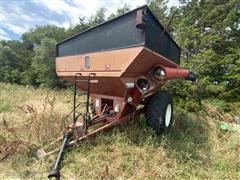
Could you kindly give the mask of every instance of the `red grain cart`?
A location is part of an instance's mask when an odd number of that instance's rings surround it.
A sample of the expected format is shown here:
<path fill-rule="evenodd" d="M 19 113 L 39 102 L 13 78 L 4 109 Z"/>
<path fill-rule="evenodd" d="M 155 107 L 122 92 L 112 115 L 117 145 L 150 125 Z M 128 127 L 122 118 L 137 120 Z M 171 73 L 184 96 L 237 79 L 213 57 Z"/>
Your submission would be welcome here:
<path fill-rule="evenodd" d="M 160 91 L 160 87 L 164 85 L 167 80 L 180 78 L 195 81 L 198 76 L 186 69 L 179 68 L 180 56 L 180 48 L 152 13 L 147 6 L 143 6 L 71 37 L 57 44 L 56 72 L 59 77 L 69 82 L 75 86 L 74 96 L 73 123 L 69 131 L 65 134 L 63 143 L 60 149 L 58 157 L 53 169 L 48 177 L 59 177 L 59 164 L 64 148 L 73 144 L 78 141 L 88 137 L 122 122 L 126 120 L 134 118 L 144 111 L 148 124 L 159 134 L 166 132 L 171 128 L 173 104 L 171 95 L 165 91 Z M 83 114 L 76 114 L 76 90 L 82 90 L 87 92 L 86 112 Z M 87 131 L 89 127 L 101 122 L 101 127 L 91 132 Z M 90 104 L 95 113 L 93 117 L 89 110 Z M 143 108 L 138 108 L 141 103 Z M 78 119 L 82 119 L 81 123 Z"/>

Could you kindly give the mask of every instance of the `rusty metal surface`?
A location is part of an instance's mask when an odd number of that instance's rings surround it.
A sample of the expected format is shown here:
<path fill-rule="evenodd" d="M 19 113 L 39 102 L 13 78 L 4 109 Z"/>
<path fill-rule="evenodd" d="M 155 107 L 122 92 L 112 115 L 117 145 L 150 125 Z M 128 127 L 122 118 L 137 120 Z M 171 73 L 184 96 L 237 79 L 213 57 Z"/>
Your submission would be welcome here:
<path fill-rule="evenodd" d="M 136 47 L 130 48 L 117 50 L 107 51 L 95 53 L 64 57 L 58 57 L 56 61 L 56 69 L 57 75 L 66 80 L 72 84 L 74 83 L 74 75 L 77 73 L 81 73 L 82 77 L 80 79 L 86 78 L 89 73 L 95 73 L 96 75 L 92 78 L 91 85 L 91 93 L 96 94 L 106 95 L 116 97 L 126 97 L 127 94 L 129 94 L 126 84 L 130 82 L 134 83 L 136 78 L 141 75 L 146 74 L 150 69 L 156 65 L 160 65 L 166 67 L 178 68 L 178 65 L 174 63 L 160 55 L 146 48 L 142 47 Z M 88 56 L 91 63 L 91 65 L 88 69 L 84 67 L 84 56 Z M 87 84 L 83 82 L 78 82 L 78 88 L 82 90 L 87 90 Z"/>
<path fill-rule="evenodd" d="M 121 77 L 134 77 L 134 78 L 144 74 L 148 72 L 150 68 L 156 65 L 161 65 L 165 67 L 178 68 L 178 65 L 174 63 L 166 58 L 154 52 L 147 48 L 143 48 L 137 56 L 137 57 L 130 62 L 128 67 L 126 69 L 122 74 Z"/>
<path fill-rule="evenodd" d="M 120 76 L 125 69 L 127 68 L 129 63 L 133 61 L 143 48 L 144 47 L 136 47 L 134 48 L 130 48 L 118 50 L 114 50 L 95 53 L 84 54 L 80 55 L 63 57 L 57 57 L 56 60 L 56 71 L 59 76 L 70 76 L 75 75 L 76 72 L 81 72 L 83 76 L 87 76 L 90 72 L 95 72 L 97 76 L 113 77 Z M 90 60 L 91 64 L 89 68 L 88 69 L 84 67 L 84 56 L 88 56 Z"/>
<path fill-rule="evenodd" d="M 86 54 L 73 56 L 61 57 L 56 58 L 56 71 L 59 76 L 72 76 L 79 72 L 84 76 L 86 76 L 91 72 L 96 73 L 96 76 L 113 77 L 118 77 L 122 76 L 131 78 L 133 76 L 137 76 L 146 72 L 150 68 L 155 65 L 159 64 L 168 67 L 176 68 L 179 66 L 166 58 L 154 52 L 147 48 L 141 47 L 130 48 L 117 50 L 106 51 L 102 52 Z M 90 68 L 84 68 L 84 59 L 85 55 L 89 57 L 91 64 Z"/>
<path fill-rule="evenodd" d="M 156 92 L 168 79 L 185 78 L 189 75 L 189 70 L 182 69 L 176 64 L 164 57 L 156 53 L 145 47 L 132 47 L 134 48 L 121 49 L 101 52 L 85 54 L 74 56 L 58 57 L 56 61 L 56 71 L 57 75 L 74 85 L 74 78 L 76 73 L 80 73 L 79 79 L 77 83 L 77 88 L 84 91 L 87 91 L 87 77 L 90 72 L 96 74 L 91 78 L 90 93 L 94 106 L 98 116 L 100 116 L 103 110 L 102 104 L 107 104 L 111 110 L 118 109 L 118 111 L 115 117 L 109 117 L 105 119 L 110 122 L 120 118 L 124 116 L 130 112 L 134 111 L 141 100 L 150 96 Z M 154 76 L 154 69 L 157 67 L 162 67 L 165 72 L 165 76 L 161 79 L 156 79 Z M 139 79 L 143 79 L 149 83 L 149 89 L 144 90 L 136 84 Z M 86 56 L 88 61 L 86 68 L 85 66 Z M 98 108 L 96 103 L 97 99 L 99 102 Z"/>

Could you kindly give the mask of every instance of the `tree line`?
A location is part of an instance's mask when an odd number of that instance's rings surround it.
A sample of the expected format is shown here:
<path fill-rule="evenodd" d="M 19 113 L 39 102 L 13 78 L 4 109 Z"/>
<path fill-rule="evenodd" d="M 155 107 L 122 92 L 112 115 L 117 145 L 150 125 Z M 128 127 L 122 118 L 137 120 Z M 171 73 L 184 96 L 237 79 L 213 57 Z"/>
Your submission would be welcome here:
<path fill-rule="evenodd" d="M 167 8 L 167 2 L 164 0 L 147 0 L 146 2 L 155 15 L 165 27 L 173 11 L 177 11 L 171 25 L 173 30 L 172 35 L 182 49 L 181 58 L 181 66 L 185 67 L 199 74 L 199 79 L 195 86 L 192 86 L 190 82 L 182 81 L 172 81 L 167 84 L 167 88 L 174 94 L 184 100 L 192 99 L 196 102 L 190 101 L 189 108 L 193 107 L 203 99 L 210 98 L 219 98 L 225 101 L 240 101 L 240 4 L 239 0 L 180 0 L 181 5 L 178 7 Z M 54 63 L 55 55 L 55 47 L 56 43 L 66 38 L 124 13 L 130 10 L 129 5 L 125 5 L 106 18 L 106 8 L 100 8 L 95 14 L 88 18 L 84 17 L 79 17 L 79 24 L 73 25 L 66 29 L 51 25 L 39 26 L 24 33 L 19 40 L 1 40 L 0 49 L 1 68 L 0 71 L 0 81 L 25 85 L 55 87 L 60 87 L 64 85 L 56 76 Z"/>

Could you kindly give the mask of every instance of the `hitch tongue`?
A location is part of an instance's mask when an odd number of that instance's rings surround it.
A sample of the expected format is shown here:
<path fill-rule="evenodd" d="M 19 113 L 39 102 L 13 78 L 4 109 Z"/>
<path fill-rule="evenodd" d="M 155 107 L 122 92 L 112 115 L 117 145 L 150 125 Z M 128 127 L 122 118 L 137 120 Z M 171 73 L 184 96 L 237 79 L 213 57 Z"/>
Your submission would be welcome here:
<path fill-rule="evenodd" d="M 72 133 L 68 132 L 64 134 L 63 142 L 60 149 L 58 154 L 57 157 L 57 158 L 51 171 L 48 176 L 48 178 L 56 177 L 54 178 L 58 179 L 60 178 L 60 164 L 62 160 L 64 154 L 64 150 L 66 149 L 68 141 L 71 135 L 71 134 Z"/>

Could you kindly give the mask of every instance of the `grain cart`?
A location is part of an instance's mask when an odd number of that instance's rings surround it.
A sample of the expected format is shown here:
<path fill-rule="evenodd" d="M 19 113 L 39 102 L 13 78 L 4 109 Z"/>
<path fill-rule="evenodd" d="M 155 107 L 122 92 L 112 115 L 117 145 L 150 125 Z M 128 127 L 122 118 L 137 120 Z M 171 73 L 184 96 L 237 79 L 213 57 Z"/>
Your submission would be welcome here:
<path fill-rule="evenodd" d="M 180 59 L 180 48 L 156 18 L 147 6 L 143 6 L 73 36 L 57 44 L 56 49 L 56 72 L 58 76 L 74 85 L 73 120 L 73 124 L 69 127 L 69 131 L 63 137 L 63 143 L 60 149 L 45 153 L 45 155 L 59 151 L 57 158 L 52 171 L 50 172 L 49 177 L 59 177 L 59 163 L 61 160 L 64 149 L 79 141 L 94 135 L 99 132 L 107 129 L 125 121 L 136 117 L 141 113 L 145 113 L 149 126 L 153 128 L 158 135 L 168 131 L 172 124 L 172 113 L 173 107 L 171 95 L 164 91 L 159 91 L 160 87 L 164 85 L 167 80 L 180 78 L 195 81 L 198 76 L 194 73 L 179 67 Z M 82 114 L 76 114 L 76 90 L 82 90 L 87 92 L 86 112 Z M 89 127 L 96 124 L 100 124 L 97 129 L 90 131 Z M 90 114 L 90 104 L 95 111 L 95 115 Z M 140 104 L 143 104 L 142 108 L 138 108 Z"/>

